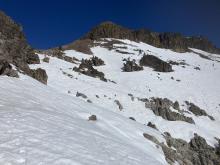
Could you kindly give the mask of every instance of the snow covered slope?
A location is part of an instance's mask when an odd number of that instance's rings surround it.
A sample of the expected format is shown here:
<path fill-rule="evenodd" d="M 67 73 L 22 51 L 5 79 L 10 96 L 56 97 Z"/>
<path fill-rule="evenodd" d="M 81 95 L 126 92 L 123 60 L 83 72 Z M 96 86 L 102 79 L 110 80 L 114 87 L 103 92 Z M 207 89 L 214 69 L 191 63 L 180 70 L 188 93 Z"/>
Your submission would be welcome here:
<path fill-rule="evenodd" d="M 206 138 L 209 144 L 214 145 L 216 142 L 215 137 L 220 138 L 220 90 L 219 81 L 220 69 L 219 56 L 214 54 L 210 54 L 199 50 L 193 49 L 194 53 L 177 53 L 170 50 L 162 49 L 151 46 L 144 43 L 138 43 L 127 40 L 119 40 L 124 44 L 114 44 L 115 49 L 109 50 L 101 46 L 92 47 L 93 54 L 104 61 L 106 65 L 95 67 L 104 73 L 106 78 L 117 83 L 99 81 L 99 79 L 91 77 L 72 71 L 72 68 L 79 65 L 70 63 L 50 56 L 50 63 L 43 62 L 39 65 L 32 65 L 32 68 L 36 68 L 41 67 L 47 71 L 48 75 L 48 85 L 60 92 L 75 97 L 77 92 L 83 93 L 88 97 L 85 101 L 91 100 L 93 104 L 123 115 L 127 117 L 133 117 L 139 122 L 143 124 L 150 122 L 154 122 L 161 132 L 167 131 L 176 138 L 180 138 L 189 141 L 193 136 L 195 132 Z M 185 101 L 191 102 L 203 109 L 210 115 L 214 117 L 215 121 L 211 120 L 207 117 L 202 116 L 198 117 L 190 113 L 185 113 L 186 116 L 192 117 L 196 124 L 193 125 L 182 121 L 168 121 L 154 115 L 153 112 L 145 108 L 145 104 L 137 98 L 150 98 L 152 97 L 168 98 L 172 101 L 178 101 L 181 109 L 187 111 L 187 107 Z M 141 59 L 144 53 L 156 56 L 165 61 L 170 61 L 179 62 L 181 65 L 173 65 L 174 72 L 162 73 L 164 72 L 155 72 L 152 68 L 144 67 L 144 71 L 134 72 L 123 72 L 122 69 L 124 61 L 122 60 L 125 58 L 135 59 L 137 62 Z M 74 57 L 80 60 L 93 57 L 73 50 L 68 50 L 64 52 L 67 56 Z M 121 112 L 114 100 L 119 100 L 123 107 Z M 212 60 L 209 60 L 198 55 L 197 53 L 201 53 L 205 56 L 211 56 Z M 122 54 L 115 50 L 125 51 L 131 54 Z M 43 59 L 45 55 L 39 54 L 39 58 Z M 134 98 L 132 102 L 130 93 Z M 141 53 L 136 50 L 142 50 Z M 196 69 L 197 66 L 200 70 Z"/>
<path fill-rule="evenodd" d="M 4 165 L 9 164 L 37 164 L 46 165 L 51 164 L 55 165 L 72 164 L 89 164 L 93 165 L 98 164 L 143 164 L 147 162 L 150 164 L 165 164 L 166 162 L 162 151 L 152 143 L 143 138 L 143 131 L 155 136 L 162 141 L 164 141 L 163 137 L 156 131 L 143 125 L 137 123 L 122 116 L 97 106 L 84 102 L 77 98 L 73 98 L 61 93 L 59 93 L 52 88 L 43 85 L 27 77 L 22 77 L 21 80 L 13 78 L 0 77 L 0 136 L 0 164 Z M 88 117 L 94 113 L 97 117 L 97 121 L 88 121 Z"/>
<path fill-rule="evenodd" d="M 195 133 L 205 138 L 208 144 L 214 147 L 217 143 L 216 138 L 220 138 L 220 88 L 219 84 L 220 78 L 220 56 L 191 48 L 192 52 L 180 53 L 158 48 L 142 43 L 133 42 L 128 40 L 117 40 L 112 49 L 105 48 L 104 44 L 114 39 L 106 39 L 98 42 L 91 49 L 93 55 L 103 60 L 105 65 L 93 67 L 104 74 L 108 82 L 73 71 L 73 67 L 78 67 L 83 59 L 91 59 L 93 56 L 67 49 L 64 56 L 73 57 L 79 60 L 73 63 L 49 56 L 49 62 L 44 62 L 45 54 L 38 54 L 41 60 L 41 64 L 31 65 L 30 68 L 44 68 L 48 75 L 48 85 L 45 86 L 28 77 L 21 75 L 19 79 L 0 77 L 0 135 L 4 137 L 0 139 L 0 163 L 23 164 L 135 164 L 167 164 L 162 148 L 143 137 L 143 132 L 151 135 L 161 142 L 165 143 L 164 132 L 169 132 L 172 137 L 182 139 L 188 142 L 192 139 Z M 171 111 L 193 118 L 194 124 L 183 121 L 169 121 L 155 114 L 150 108 L 146 108 L 144 100 L 153 98 L 167 98 L 173 102 L 178 101 L 180 106 L 181 112 L 171 108 Z M 146 66 L 143 71 L 127 72 L 122 71 L 124 59 L 134 60 L 138 63 L 144 54 L 153 55 L 165 61 L 172 63 L 173 72 L 157 72 Z M 205 111 L 208 116 L 197 116 L 189 111 L 186 101 L 193 103 Z M 88 117 L 93 114 L 97 116 L 98 121 L 88 121 Z M 157 129 L 146 126 L 149 122 L 155 124 Z M 214 120 L 208 117 L 212 116 Z"/>

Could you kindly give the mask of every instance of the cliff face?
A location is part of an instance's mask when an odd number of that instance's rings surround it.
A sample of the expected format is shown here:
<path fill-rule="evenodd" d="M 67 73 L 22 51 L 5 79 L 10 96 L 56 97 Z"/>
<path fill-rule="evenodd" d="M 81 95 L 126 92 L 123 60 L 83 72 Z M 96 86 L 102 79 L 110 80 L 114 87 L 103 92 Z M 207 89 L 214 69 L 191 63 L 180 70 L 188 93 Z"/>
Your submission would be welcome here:
<path fill-rule="evenodd" d="M 194 37 L 186 38 L 188 47 L 200 49 L 208 52 L 214 53 L 218 53 L 218 54 L 220 53 L 220 49 L 218 48 L 206 38 L 200 36 L 198 37 Z"/>
<path fill-rule="evenodd" d="M 29 68 L 29 64 L 39 64 L 40 62 L 38 55 L 34 53 L 34 51 L 28 44 L 22 31 L 22 27 L 14 22 L 13 20 L 2 12 L 0 10 L 0 75 L 5 75 L 13 77 L 18 77 L 17 71 L 12 69 L 11 63 L 15 66 L 17 70 L 24 73 L 45 84 L 47 84 L 47 75 L 45 71 L 46 70 L 40 69 L 33 70 Z"/>
<path fill-rule="evenodd" d="M 38 57 L 34 52 L 32 48 L 28 45 L 24 35 L 22 32 L 22 27 L 15 23 L 11 18 L 7 16 L 2 12 L 0 10 L 0 60 L 5 60 L 10 63 L 14 65 L 19 69 L 25 72 L 27 72 L 30 70 L 28 64 L 35 64 L 40 62 Z"/>
<path fill-rule="evenodd" d="M 188 47 L 191 47 L 199 49 L 213 53 L 220 53 L 220 49 L 216 48 L 212 43 L 205 38 L 201 37 L 186 37 L 178 33 L 160 33 L 152 32 L 148 30 L 144 29 L 138 30 L 132 30 L 113 23 L 111 22 L 106 22 L 99 25 L 94 28 L 81 39 L 86 39 L 97 40 L 101 38 L 109 38 L 128 39 L 134 41 L 140 41 L 157 47 L 171 49 L 178 52 L 184 52 L 188 51 Z"/>

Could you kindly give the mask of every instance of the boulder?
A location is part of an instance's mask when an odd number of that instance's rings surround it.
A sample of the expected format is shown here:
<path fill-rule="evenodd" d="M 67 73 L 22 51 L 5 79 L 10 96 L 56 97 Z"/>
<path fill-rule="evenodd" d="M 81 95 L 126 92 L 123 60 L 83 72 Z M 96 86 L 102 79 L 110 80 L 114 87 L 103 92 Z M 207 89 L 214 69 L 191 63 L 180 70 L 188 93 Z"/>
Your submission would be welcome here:
<path fill-rule="evenodd" d="M 143 66 L 151 67 L 152 68 L 156 71 L 161 72 L 172 72 L 173 70 L 172 71 L 172 66 L 168 63 L 160 59 L 159 58 L 152 55 L 144 55 L 141 59 L 140 61 L 140 65 Z"/>
<path fill-rule="evenodd" d="M 49 63 L 50 58 L 48 57 L 44 57 L 43 62 L 48 63 Z"/>
<path fill-rule="evenodd" d="M 47 84 L 47 81 L 48 77 L 45 70 L 40 68 L 39 68 L 35 70 L 31 70 L 29 74 L 30 74 L 30 76 L 42 83 L 45 84 Z"/>
<path fill-rule="evenodd" d="M 40 60 L 37 54 L 28 54 L 27 58 L 28 56 L 27 63 L 30 64 L 40 64 Z"/>
<path fill-rule="evenodd" d="M 96 115 L 93 115 L 89 116 L 89 121 L 96 121 L 97 119 Z"/>

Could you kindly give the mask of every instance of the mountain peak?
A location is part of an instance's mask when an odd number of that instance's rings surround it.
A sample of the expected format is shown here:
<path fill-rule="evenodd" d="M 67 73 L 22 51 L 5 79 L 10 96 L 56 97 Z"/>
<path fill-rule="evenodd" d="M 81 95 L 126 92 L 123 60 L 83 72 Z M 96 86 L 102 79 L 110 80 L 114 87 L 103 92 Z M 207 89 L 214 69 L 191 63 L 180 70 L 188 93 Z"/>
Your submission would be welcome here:
<path fill-rule="evenodd" d="M 130 38 L 127 36 L 131 36 L 131 30 L 128 29 L 121 26 L 110 21 L 106 21 L 93 28 L 91 28 L 93 29 L 82 38 L 86 39 L 84 38 L 88 39 L 97 40 L 101 38 L 116 38 L 125 39 Z"/>
<path fill-rule="evenodd" d="M 91 29 L 82 39 L 85 39 L 98 40 L 102 38 L 107 38 L 126 39 L 138 42 L 143 42 L 156 47 L 162 48 L 171 49 L 178 52 L 186 52 L 190 50 L 187 48 L 195 48 L 203 50 L 208 52 L 215 53 L 220 53 L 220 49 L 218 48 L 212 43 L 207 39 L 204 37 L 198 36 L 200 37 L 191 36 L 193 37 L 187 37 L 179 33 L 172 32 L 172 33 L 165 32 L 163 33 L 154 32 L 143 28 L 139 30 L 133 30 L 114 23 L 110 21 L 107 21 L 102 23 Z"/>
<path fill-rule="evenodd" d="M 103 21 L 105 22 L 101 22 L 99 25 L 99 26 L 112 25 L 117 25 L 117 24 L 111 21 Z"/>

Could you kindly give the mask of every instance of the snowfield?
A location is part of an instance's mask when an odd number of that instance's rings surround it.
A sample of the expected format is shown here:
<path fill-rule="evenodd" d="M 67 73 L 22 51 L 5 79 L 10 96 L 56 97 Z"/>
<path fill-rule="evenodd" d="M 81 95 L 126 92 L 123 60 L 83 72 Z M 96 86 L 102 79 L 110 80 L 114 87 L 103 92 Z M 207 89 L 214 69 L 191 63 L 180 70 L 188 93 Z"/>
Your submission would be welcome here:
<path fill-rule="evenodd" d="M 73 98 L 61 93 L 59 93 L 52 88 L 43 85 L 27 77 L 22 77 L 22 80 L 12 78 L 2 77 L 0 79 L 0 132 L 0 164 L 8 165 L 23 164 L 35 164 L 46 165 L 51 164 L 55 165 L 72 164 L 89 164 L 93 165 L 100 164 L 144 164 L 147 162 L 150 164 L 165 164 L 166 162 L 161 149 L 156 147 L 155 144 L 150 142 L 143 137 L 143 131 L 155 136 L 162 141 L 164 141 L 163 136 L 153 129 L 147 127 L 108 110 L 85 102 L 77 98 Z M 88 121 L 88 117 L 92 114 L 96 114 L 98 121 Z"/>
<path fill-rule="evenodd" d="M 99 79 L 80 74 L 72 70 L 74 66 L 79 66 L 80 62 L 73 64 L 51 56 L 49 63 L 43 62 L 44 54 L 38 54 L 41 60 L 41 64 L 29 66 L 34 69 L 39 68 L 45 69 L 48 75 L 48 85 L 46 86 L 24 75 L 20 75 L 19 79 L 4 77 L 0 77 L 0 164 L 54 164 L 69 164 L 73 165 L 84 164 L 94 165 L 99 164 L 120 165 L 137 165 L 147 164 L 152 165 L 167 164 L 163 151 L 160 147 L 143 137 L 144 132 L 156 137 L 161 142 L 166 143 L 163 136 L 163 132 L 169 132 L 173 138 L 180 138 L 189 142 L 195 133 L 205 138 L 209 145 L 215 146 L 217 142 L 215 138 L 220 138 L 220 88 L 219 84 L 220 78 L 220 56 L 191 48 L 193 52 L 179 53 L 164 49 L 157 48 L 144 43 L 139 43 L 126 40 L 118 40 L 124 43 L 114 45 L 115 49 L 110 50 L 101 46 L 91 48 L 93 54 L 104 61 L 105 65 L 94 68 L 104 73 L 106 78 L 112 81 L 104 82 Z M 141 98 L 148 98 L 152 97 L 167 98 L 174 102 L 178 101 L 182 110 L 187 111 L 183 115 L 194 118 L 195 124 L 179 121 L 168 121 L 154 114 L 152 110 L 146 108 L 144 102 L 140 101 Z M 138 63 L 144 53 L 153 55 L 165 61 L 172 61 L 182 63 L 181 65 L 172 65 L 174 72 L 163 73 L 155 71 L 151 68 L 145 66 L 143 71 L 133 72 L 122 72 L 124 58 L 134 59 Z M 196 116 L 188 111 L 185 101 L 191 102 L 203 109 L 210 115 L 214 117 L 214 121 L 206 116 Z M 91 58 L 93 56 L 70 50 L 66 50 L 65 55 L 79 60 Z M 158 131 L 147 126 L 148 122 L 152 122 L 157 126 Z M 88 121 L 88 116 L 97 115 L 97 121 Z M 84 94 L 88 98 L 76 97 L 77 92 Z M 121 111 L 115 102 L 117 99 L 123 107 Z M 118 51 L 126 51 L 128 54 L 123 54 Z M 130 120 L 129 117 L 133 117 L 136 121 Z"/>

